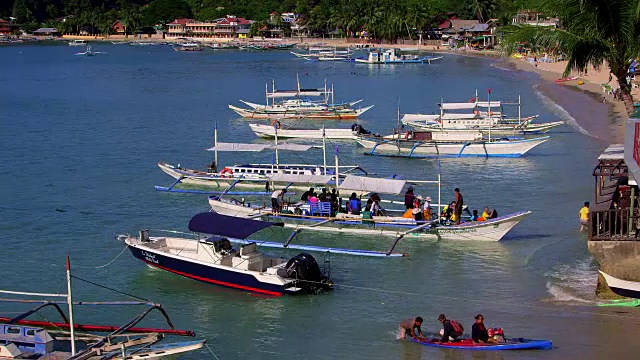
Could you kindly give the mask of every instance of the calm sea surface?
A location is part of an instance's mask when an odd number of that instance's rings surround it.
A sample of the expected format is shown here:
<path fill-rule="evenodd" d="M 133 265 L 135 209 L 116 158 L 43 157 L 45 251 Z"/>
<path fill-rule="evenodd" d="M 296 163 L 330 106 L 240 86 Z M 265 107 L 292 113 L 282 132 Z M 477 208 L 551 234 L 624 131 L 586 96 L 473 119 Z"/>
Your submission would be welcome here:
<path fill-rule="evenodd" d="M 528 209 L 534 212 L 499 243 L 413 241 L 409 236 L 397 249 L 411 254 L 405 259 L 364 258 L 334 255 L 329 258 L 332 278 L 338 285 L 334 292 L 320 296 L 266 298 L 211 286 L 148 268 L 129 254 L 114 236 L 146 228 L 185 230 L 191 215 L 208 209 L 205 196 L 159 193 L 152 187 L 173 182 L 155 166 L 160 160 L 203 169 L 213 156 L 204 149 L 212 145 L 214 123 L 218 124 L 220 141 L 257 142 L 246 121 L 240 119 L 226 106 L 241 99 L 263 103 L 264 84 L 274 79 L 279 89 L 294 88 L 297 73 L 303 87 L 321 86 L 325 78 L 335 86 L 336 102 L 364 98 L 363 105 L 376 105 L 359 121 L 368 129 L 387 134 L 394 125 L 398 101 L 402 112 L 434 112 L 442 95 L 445 101 L 464 101 L 491 88 L 493 98 L 512 102 L 522 95 L 522 114 L 540 114 L 539 121 L 556 121 L 563 111 L 536 92 L 536 76 L 504 70 L 487 60 L 449 55 L 431 65 L 371 66 L 348 63 L 314 63 L 296 60 L 286 52 L 226 52 L 178 53 L 168 47 L 97 44 L 95 49 L 109 54 L 90 58 L 71 56 L 79 49 L 57 45 L 0 47 L 0 240 L 4 246 L 0 256 L 0 288 L 36 292 L 64 292 L 64 256 L 70 253 L 76 276 L 163 304 L 178 328 L 190 329 L 205 338 L 220 359 L 248 358 L 277 359 L 436 359 L 565 359 L 636 358 L 640 347 L 635 334 L 639 328 L 636 309 L 607 309 L 595 307 L 596 267 L 586 250 L 586 236 L 578 233 L 577 213 L 583 201 L 592 198 L 592 167 L 604 144 L 567 125 L 552 131 L 553 139 L 520 159 L 443 159 L 443 201 L 452 201 L 454 187 L 459 187 L 471 208 L 494 207 L 502 214 Z M 469 331 L 475 314 L 482 311 L 489 326 L 503 326 L 508 336 L 552 339 L 556 347 L 553 351 L 494 354 L 439 350 L 396 340 L 398 321 L 413 316 L 424 316 L 428 333 L 440 329 L 436 317 L 440 312 L 462 322 Z M 438 167 L 434 161 L 368 157 L 353 143 L 340 143 L 341 162 L 360 165 L 384 177 L 396 173 L 408 178 L 434 179 Z M 303 234 L 299 241 L 339 246 L 385 250 L 392 239 Z M 134 315 L 139 308 L 78 309 L 77 322 L 118 325 Z M 127 299 L 122 295 L 76 281 L 74 290 L 77 300 Z M 256 161 L 271 162 L 271 154 L 220 153 L 220 165 Z M 313 150 L 303 154 L 281 154 L 281 161 L 322 163 L 322 151 Z M 0 315 L 7 316 L 24 307 L 2 305 Z M 282 240 L 287 234 L 267 231 L 263 238 Z M 419 193 L 436 197 L 436 189 L 425 188 Z M 206 358 L 212 356 L 203 350 L 190 358 Z M 143 325 L 161 325 L 159 315 Z M 275 254 L 290 257 L 296 253 L 276 250 Z M 45 310 L 42 317 L 54 317 Z"/>

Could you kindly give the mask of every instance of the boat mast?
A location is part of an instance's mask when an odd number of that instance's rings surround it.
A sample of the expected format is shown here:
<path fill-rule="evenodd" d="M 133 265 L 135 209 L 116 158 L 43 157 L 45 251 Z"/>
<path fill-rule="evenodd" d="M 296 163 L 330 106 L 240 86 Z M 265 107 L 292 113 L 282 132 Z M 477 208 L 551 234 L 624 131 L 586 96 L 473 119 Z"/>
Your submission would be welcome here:
<path fill-rule="evenodd" d="M 338 182 L 339 178 L 339 161 L 338 157 L 339 149 L 339 145 L 336 145 L 335 160 L 335 185 L 337 190 L 339 184 Z"/>
<path fill-rule="evenodd" d="M 518 125 L 521 125 L 521 97 L 519 94 L 518 99 Z"/>
<path fill-rule="evenodd" d="M 71 284 L 71 279 L 70 264 L 69 255 L 66 258 L 66 269 L 67 291 L 67 300 L 69 312 L 69 319 L 71 343 L 71 349 L 72 355 L 76 355 L 75 332 L 74 325 L 73 310 L 73 306 Z"/>
<path fill-rule="evenodd" d="M 322 144 L 323 150 L 323 162 L 324 174 L 326 177 L 327 173 L 327 166 L 326 147 L 326 141 L 325 126 L 323 123 L 322 132 L 322 138 L 323 146 Z"/>
<path fill-rule="evenodd" d="M 332 82 L 331 91 L 331 99 L 332 105 L 335 105 L 334 90 L 334 85 Z"/>
<path fill-rule="evenodd" d="M 438 158 L 438 217 L 440 217 L 441 211 L 441 167 L 440 161 Z"/>
<path fill-rule="evenodd" d="M 276 120 L 273 125 L 274 126 L 275 150 L 275 163 L 277 169 L 278 167 L 279 162 L 278 149 L 278 121 Z"/>
<path fill-rule="evenodd" d="M 440 112 L 440 119 L 441 131 L 443 128 L 443 124 L 444 120 L 443 118 L 444 112 L 443 107 L 444 109 L 444 103 L 443 96 L 441 95 Z"/>
<path fill-rule="evenodd" d="M 268 89 L 268 83 L 265 83 L 265 95 L 266 105 L 267 109 L 269 105 L 268 94 L 269 96 Z"/>
<path fill-rule="evenodd" d="M 216 120 L 214 127 L 214 150 L 215 148 L 214 155 L 214 159 L 216 167 L 218 167 L 218 152 L 216 147 L 217 145 L 217 122 Z"/>
<path fill-rule="evenodd" d="M 491 88 L 489 88 L 488 91 L 488 107 L 489 125 L 489 134 L 488 132 L 489 139 L 489 143 L 491 140 L 491 130 L 493 122 L 493 120 L 491 114 L 491 104 L 490 100 Z"/>

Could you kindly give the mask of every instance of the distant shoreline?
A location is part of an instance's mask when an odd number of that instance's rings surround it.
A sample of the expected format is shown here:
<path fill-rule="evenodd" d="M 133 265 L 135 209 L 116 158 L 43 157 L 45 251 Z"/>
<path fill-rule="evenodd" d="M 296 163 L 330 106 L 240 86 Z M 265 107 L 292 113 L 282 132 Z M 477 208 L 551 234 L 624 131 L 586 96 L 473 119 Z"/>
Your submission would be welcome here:
<path fill-rule="evenodd" d="M 572 113 L 571 108 L 577 104 L 563 103 L 563 98 L 556 98 L 552 100 L 567 111 L 590 136 L 611 143 L 621 143 L 624 139 L 624 122 L 628 117 L 624 104 L 620 101 L 614 100 L 612 96 L 603 93 L 601 84 L 607 83 L 608 71 L 592 69 L 588 75 L 582 76 L 579 79 L 558 84 L 555 80 L 561 78 L 566 63 L 539 63 L 537 67 L 525 60 L 506 57 L 500 52 L 495 50 L 452 50 L 436 45 L 392 44 L 369 44 L 373 47 L 381 46 L 385 48 L 412 49 L 419 51 L 425 51 L 472 57 L 501 59 L 509 66 L 518 71 L 532 72 L 538 74 L 546 85 L 538 88 L 545 96 L 549 96 L 544 87 L 551 86 L 564 86 L 578 92 L 588 93 L 594 107 L 598 106 L 604 102 L 609 106 L 610 114 L 609 119 L 596 119 Z M 137 41 L 146 42 L 180 42 L 179 38 L 163 38 L 156 35 L 149 37 L 138 37 L 119 35 L 112 35 L 108 37 L 94 36 L 74 36 L 66 35 L 62 37 L 54 39 L 55 41 L 84 40 L 91 42 L 113 42 L 126 41 L 133 42 Z M 265 39 L 265 41 L 292 43 L 303 45 L 317 45 L 334 46 L 338 48 L 346 48 L 356 44 L 342 39 L 299 38 L 286 38 L 281 40 Z M 206 43 L 217 43 L 234 41 L 251 42 L 250 39 L 191 38 L 190 38 L 191 40 Z M 609 134 L 602 134 L 602 123 L 606 120 L 609 125 Z M 578 80 L 582 80 L 584 84 L 578 86 Z"/>

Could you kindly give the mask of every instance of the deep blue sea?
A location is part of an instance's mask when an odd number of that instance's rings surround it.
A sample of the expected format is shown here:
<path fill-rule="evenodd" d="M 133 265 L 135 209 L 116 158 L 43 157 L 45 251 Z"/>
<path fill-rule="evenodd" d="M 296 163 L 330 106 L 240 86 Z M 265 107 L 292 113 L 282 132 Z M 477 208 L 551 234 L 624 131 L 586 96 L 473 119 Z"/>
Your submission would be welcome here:
<path fill-rule="evenodd" d="M 129 254 L 114 236 L 147 228 L 186 231 L 190 216 L 208 209 L 206 196 L 155 192 L 154 185 L 169 185 L 173 180 L 156 167 L 158 160 L 203 169 L 210 161 L 214 126 L 217 122 L 220 142 L 259 142 L 247 124 L 226 107 L 241 100 L 263 102 L 265 85 L 275 79 L 277 88 L 295 88 L 297 74 L 303 87 L 320 87 L 325 79 L 335 87 L 336 101 L 363 99 L 363 105 L 375 105 L 359 122 L 374 132 L 387 133 L 395 126 L 398 102 L 402 113 L 435 112 L 439 101 L 464 101 L 491 88 L 492 99 L 515 102 L 521 94 L 523 115 L 540 114 L 538 121 L 556 121 L 564 112 L 537 92 L 538 76 L 497 67 L 494 60 L 448 55 L 430 65 L 373 66 L 350 63 L 305 62 L 285 52 L 205 51 L 201 53 L 176 52 L 165 46 L 138 47 L 97 43 L 94 49 L 108 54 L 89 58 L 72 55 L 80 50 L 64 45 L 0 46 L 0 212 L 0 289 L 42 292 L 65 292 L 64 261 L 68 253 L 76 276 L 164 305 L 178 328 L 192 330 L 205 339 L 219 359 L 251 358 L 258 359 L 567 359 L 636 358 L 640 346 L 633 334 L 638 328 L 637 311 L 595 307 L 596 268 L 586 249 L 586 235 L 578 232 L 577 210 L 592 197 L 595 159 L 606 144 L 586 135 L 572 124 L 553 130 L 551 140 L 518 159 L 442 159 L 443 202 L 452 201 L 454 188 L 459 187 L 471 208 L 493 207 L 503 214 L 527 209 L 534 212 L 498 243 L 416 241 L 407 237 L 397 249 L 410 254 L 409 258 L 367 258 L 333 255 L 328 259 L 336 290 L 320 296 L 268 298 L 220 288 L 148 268 Z M 426 319 L 423 329 L 432 334 L 438 331 L 437 315 L 443 312 L 469 329 L 477 312 L 483 313 L 489 326 L 502 326 L 508 336 L 553 339 L 556 348 L 550 352 L 472 353 L 427 348 L 395 339 L 399 320 L 420 315 Z M 367 157 L 355 143 L 341 142 L 339 147 L 341 163 L 357 164 L 382 176 L 397 174 L 409 178 L 435 179 L 437 168 L 436 160 Z M 303 234 L 300 241 L 337 246 L 385 250 L 392 241 L 388 238 Z M 78 308 L 75 320 L 82 323 L 120 324 L 136 314 L 140 307 Z M 129 299 L 125 296 L 76 280 L 73 292 L 77 300 Z M 271 160 L 271 154 L 220 153 L 220 165 Z M 322 163 L 322 151 L 312 150 L 304 154 L 280 154 L 281 161 Z M 0 316 L 10 316 L 26 306 L 0 305 Z M 351 122 L 305 121 L 301 125 L 350 126 Z M 286 234 L 272 232 L 263 236 L 281 241 Z M 295 251 L 271 250 L 282 257 L 294 256 Z M 188 358 L 213 358 L 207 350 Z M 435 197 L 437 190 L 426 188 L 420 194 Z M 143 325 L 161 325 L 159 315 Z M 45 310 L 39 316 L 52 319 L 54 314 Z"/>

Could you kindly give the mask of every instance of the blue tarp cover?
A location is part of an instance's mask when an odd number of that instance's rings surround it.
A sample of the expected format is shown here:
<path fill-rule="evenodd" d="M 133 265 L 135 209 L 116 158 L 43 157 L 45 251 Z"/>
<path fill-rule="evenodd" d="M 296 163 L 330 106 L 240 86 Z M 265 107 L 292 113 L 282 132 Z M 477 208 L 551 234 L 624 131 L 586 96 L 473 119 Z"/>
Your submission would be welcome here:
<path fill-rule="evenodd" d="M 224 215 L 213 212 L 200 213 L 192 217 L 188 225 L 189 230 L 195 232 L 222 236 L 239 239 L 244 239 L 261 230 L 273 226 L 283 226 L 283 223 L 273 223 L 257 220 L 247 219 Z"/>

